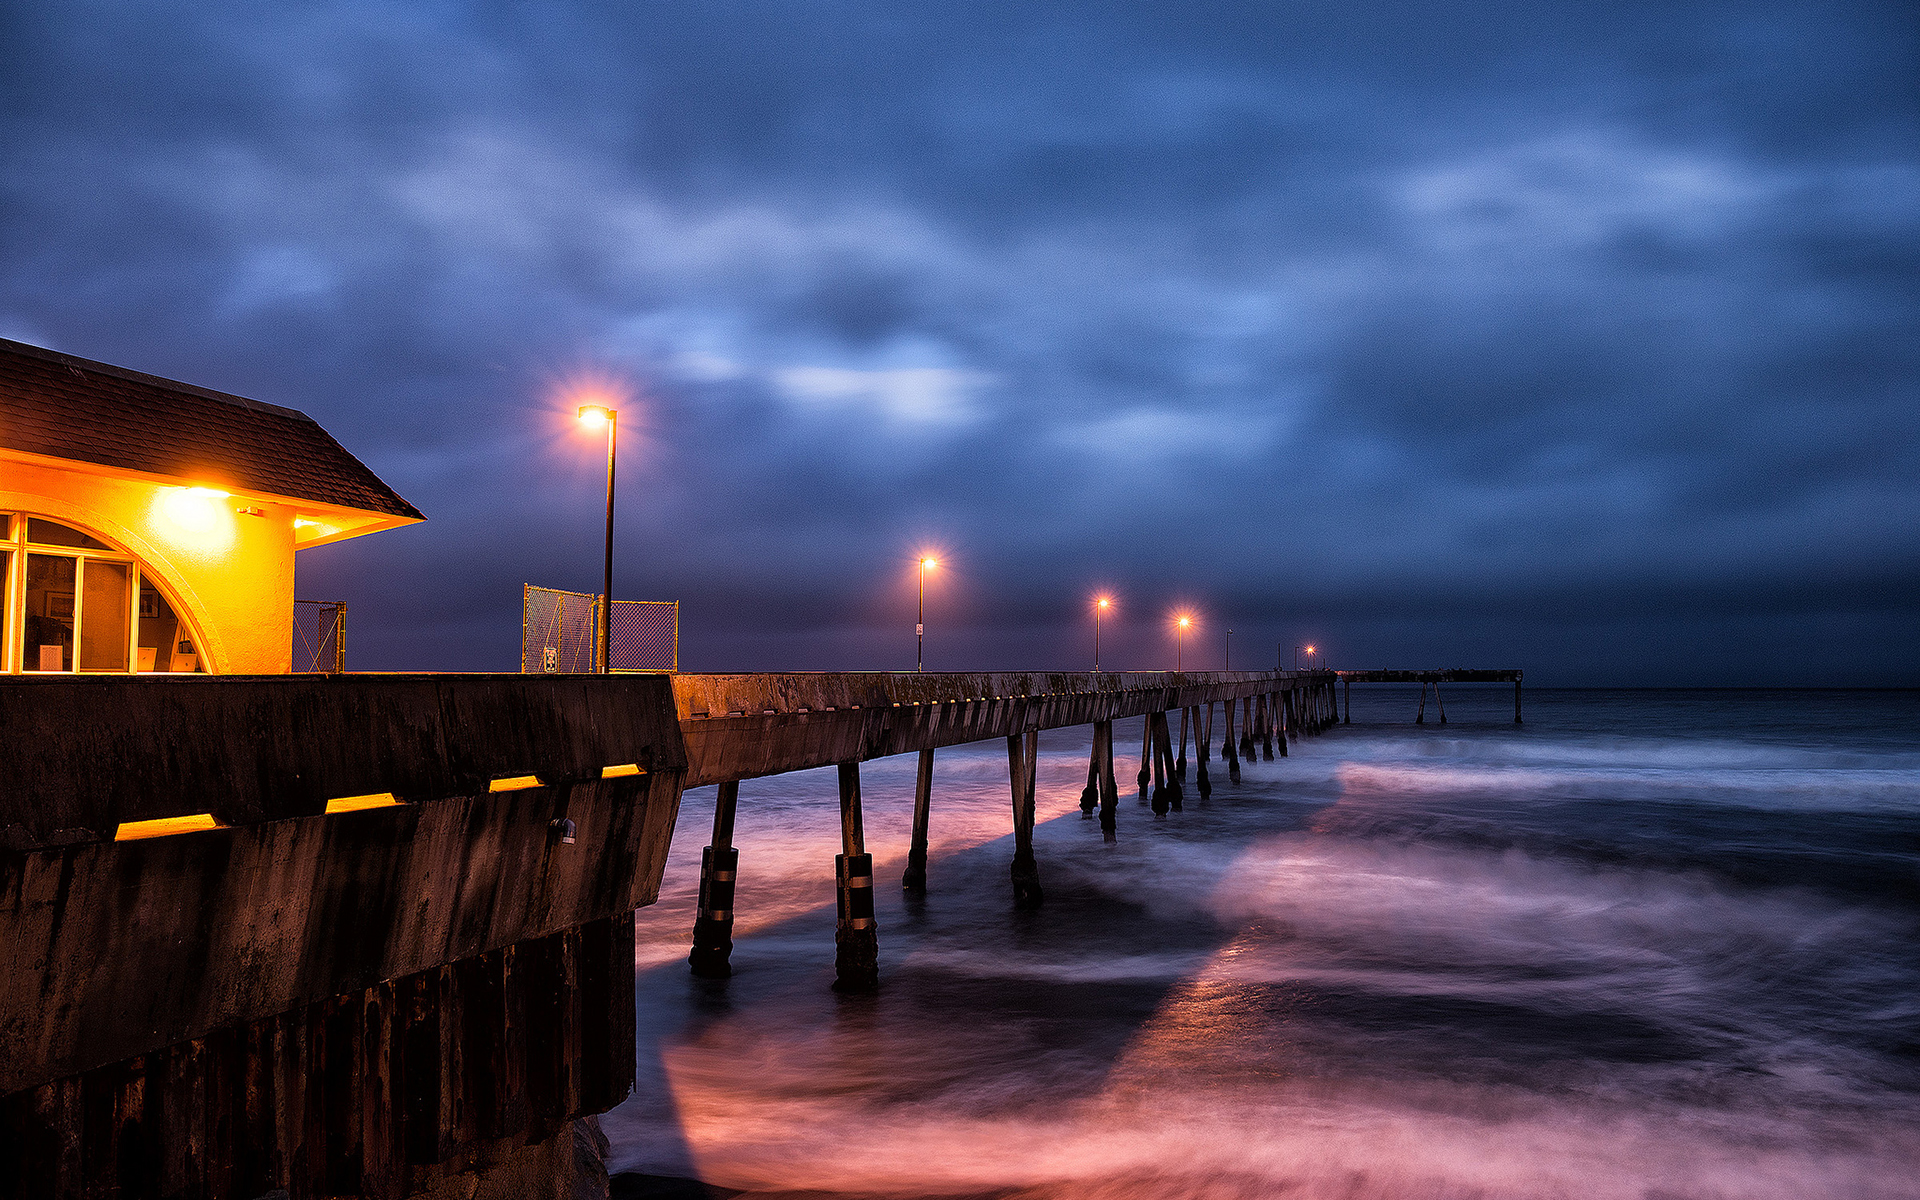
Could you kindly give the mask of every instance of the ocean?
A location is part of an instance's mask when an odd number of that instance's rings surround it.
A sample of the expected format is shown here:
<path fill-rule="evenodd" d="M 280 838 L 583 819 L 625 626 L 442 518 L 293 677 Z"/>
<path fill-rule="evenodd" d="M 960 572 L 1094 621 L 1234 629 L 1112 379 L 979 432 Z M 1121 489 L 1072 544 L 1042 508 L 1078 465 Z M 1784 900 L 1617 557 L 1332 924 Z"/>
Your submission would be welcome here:
<path fill-rule="evenodd" d="M 1036 912 L 1014 910 L 1005 743 L 942 750 L 936 758 L 928 892 L 902 893 L 915 768 L 912 755 L 863 765 L 867 839 L 876 862 L 883 986 L 874 997 L 831 993 L 838 810 L 831 770 L 744 782 L 738 808 L 739 879 L 732 980 L 695 980 L 685 962 L 714 789 L 687 793 L 659 903 L 638 913 L 639 1087 L 603 1121 L 627 1195 L 673 1194 L 670 1178 L 759 1194 L 1096 1198 L 1826 1198 L 1920 1197 L 1920 692 L 1527 690 L 1525 725 L 1513 725 L 1510 688 L 1448 688 L 1447 723 L 1412 724 L 1418 688 L 1354 688 L 1353 723 L 1293 743 L 1290 757 L 1248 763 L 1235 786 L 1214 751 L 1212 798 L 1198 798 L 1190 763 L 1183 811 L 1156 818 L 1132 787 L 1142 722 L 1116 726 L 1120 830 L 1111 845 L 1078 810 L 1091 730 L 1043 732 L 1035 845 L 1047 902 Z"/>

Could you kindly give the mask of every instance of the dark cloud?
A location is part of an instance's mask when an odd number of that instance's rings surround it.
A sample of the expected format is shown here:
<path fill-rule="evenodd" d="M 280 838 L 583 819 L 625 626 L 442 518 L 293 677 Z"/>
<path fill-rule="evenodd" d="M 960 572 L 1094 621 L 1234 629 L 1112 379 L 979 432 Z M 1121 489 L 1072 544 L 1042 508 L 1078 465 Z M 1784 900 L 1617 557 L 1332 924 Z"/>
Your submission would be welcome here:
<path fill-rule="evenodd" d="M 304 554 L 300 588 L 354 601 L 357 666 L 509 666 L 523 581 L 589 588 L 597 577 L 599 461 L 564 423 L 566 383 L 598 372 L 626 383 L 619 590 L 682 598 L 693 666 L 899 666 L 912 556 L 926 543 L 952 556 L 938 594 L 942 666 L 1078 661 L 1080 601 L 1096 585 L 1125 597 L 1114 660 L 1159 663 L 1161 611 L 1184 600 L 1249 647 L 1312 636 L 1365 661 L 1511 660 L 1562 681 L 1920 681 L 1920 112 L 1917 19 L 1908 5 L 819 5 L 195 6 L 65 3 L 10 7 L 0 19 L 0 333 L 307 409 L 432 517 L 427 526 Z"/>

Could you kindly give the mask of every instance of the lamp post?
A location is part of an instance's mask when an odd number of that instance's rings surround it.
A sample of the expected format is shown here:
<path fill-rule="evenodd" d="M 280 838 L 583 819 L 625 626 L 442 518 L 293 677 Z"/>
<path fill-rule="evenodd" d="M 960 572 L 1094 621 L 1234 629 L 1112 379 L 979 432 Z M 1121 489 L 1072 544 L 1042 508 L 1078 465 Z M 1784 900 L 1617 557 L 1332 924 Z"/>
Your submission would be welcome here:
<path fill-rule="evenodd" d="M 1184 637 L 1192 622 L 1191 617 L 1183 614 L 1177 620 L 1177 627 L 1176 642 L 1177 646 L 1176 659 L 1176 672 L 1183 671 L 1183 659 Z"/>
<path fill-rule="evenodd" d="M 615 457 L 617 426 L 617 410 L 605 405 L 583 405 L 578 410 L 579 420 L 588 428 L 607 427 L 606 500 L 603 585 L 600 609 L 600 635 L 597 656 L 597 672 L 610 673 L 610 613 L 613 564 Z"/>
<path fill-rule="evenodd" d="M 1310 644 L 1304 645 L 1296 645 L 1294 648 L 1295 654 L 1294 669 L 1299 670 L 1299 656 L 1303 650 L 1309 658 L 1309 669 L 1311 669 L 1311 657 L 1316 651 L 1316 647 Z"/>
<path fill-rule="evenodd" d="M 1231 650 L 1231 635 L 1233 631 L 1230 628 L 1225 631 L 1225 649 L 1223 670 L 1230 672 Z"/>
<path fill-rule="evenodd" d="M 938 561 L 930 557 L 922 557 L 919 561 L 919 598 L 918 619 L 916 625 L 916 672 L 923 672 L 924 611 L 925 578 L 927 569 L 938 567 Z"/>
<path fill-rule="evenodd" d="M 1094 672 L 1099 673 L 1099 637 L 1100 617 L 1102 612 L 1110 608 L 1111 603 L 1110 598 L 1104 596 L 1097 598 L 1094 608 Z"/>

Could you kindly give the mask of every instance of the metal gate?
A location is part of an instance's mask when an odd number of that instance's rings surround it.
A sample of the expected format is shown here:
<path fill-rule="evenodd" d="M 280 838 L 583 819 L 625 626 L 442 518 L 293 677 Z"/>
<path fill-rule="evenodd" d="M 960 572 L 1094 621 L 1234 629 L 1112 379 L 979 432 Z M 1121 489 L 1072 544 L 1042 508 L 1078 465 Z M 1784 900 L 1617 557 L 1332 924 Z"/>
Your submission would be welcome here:
<path fill-rule="evenodd" d="M 345 669 L 345 624 L 347 605 L 343 602 L 295 600 L 293 614 L 291 671 L 297 673 L 342 673 Z"/>
<path fill-rule="evenodd" d="M 523 587 L 523 619 L 520 669 L 522 673 L 591 673 L 597 669 L 597 595 L 538 587 L 528 584 Z"/>
<path fill-rule="evenodd" d="M 593 673 L 597 668 L 599 595 L 523 585 L 522 673 Z M 613 601 L 609 663 L 612 672 L 677 672 L 678 601 Z"/>

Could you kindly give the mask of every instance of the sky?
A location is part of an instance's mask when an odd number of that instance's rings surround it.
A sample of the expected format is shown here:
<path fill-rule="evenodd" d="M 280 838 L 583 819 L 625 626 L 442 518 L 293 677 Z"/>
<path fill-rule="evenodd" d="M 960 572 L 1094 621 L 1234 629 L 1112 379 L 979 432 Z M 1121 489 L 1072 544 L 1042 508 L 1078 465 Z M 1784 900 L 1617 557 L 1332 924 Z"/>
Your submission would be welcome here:
<path fill-rule="evenodd" d="M 1090 597 L 1110 593 L 1101 666 L 1219 668 L 1268 666 L 1311 641 L 1333 667 L 1519 667 L 1545 685 L 1920 684 L 1920 10 L 1907 3 L 1314 4 L 430 3 L 0 3 L 0 335 L 303 410 L 429 516 L 424 524 L 301 553 L 298 594 L 350 603 L 350 668 L 515 670 L 522 584 L 598 590 L 605 448 L 570 418 L 583 397 L 613 396 L 620 410 L 616 597 L 680 600 L 685 669 L 911 669 L 917 556 L 938 555 L 926 592 L 928 669 L 1074 669 L 1091 664 Z M 1198 622 L 1184 649 L 1167 632 L 1176 608 Z"/>

